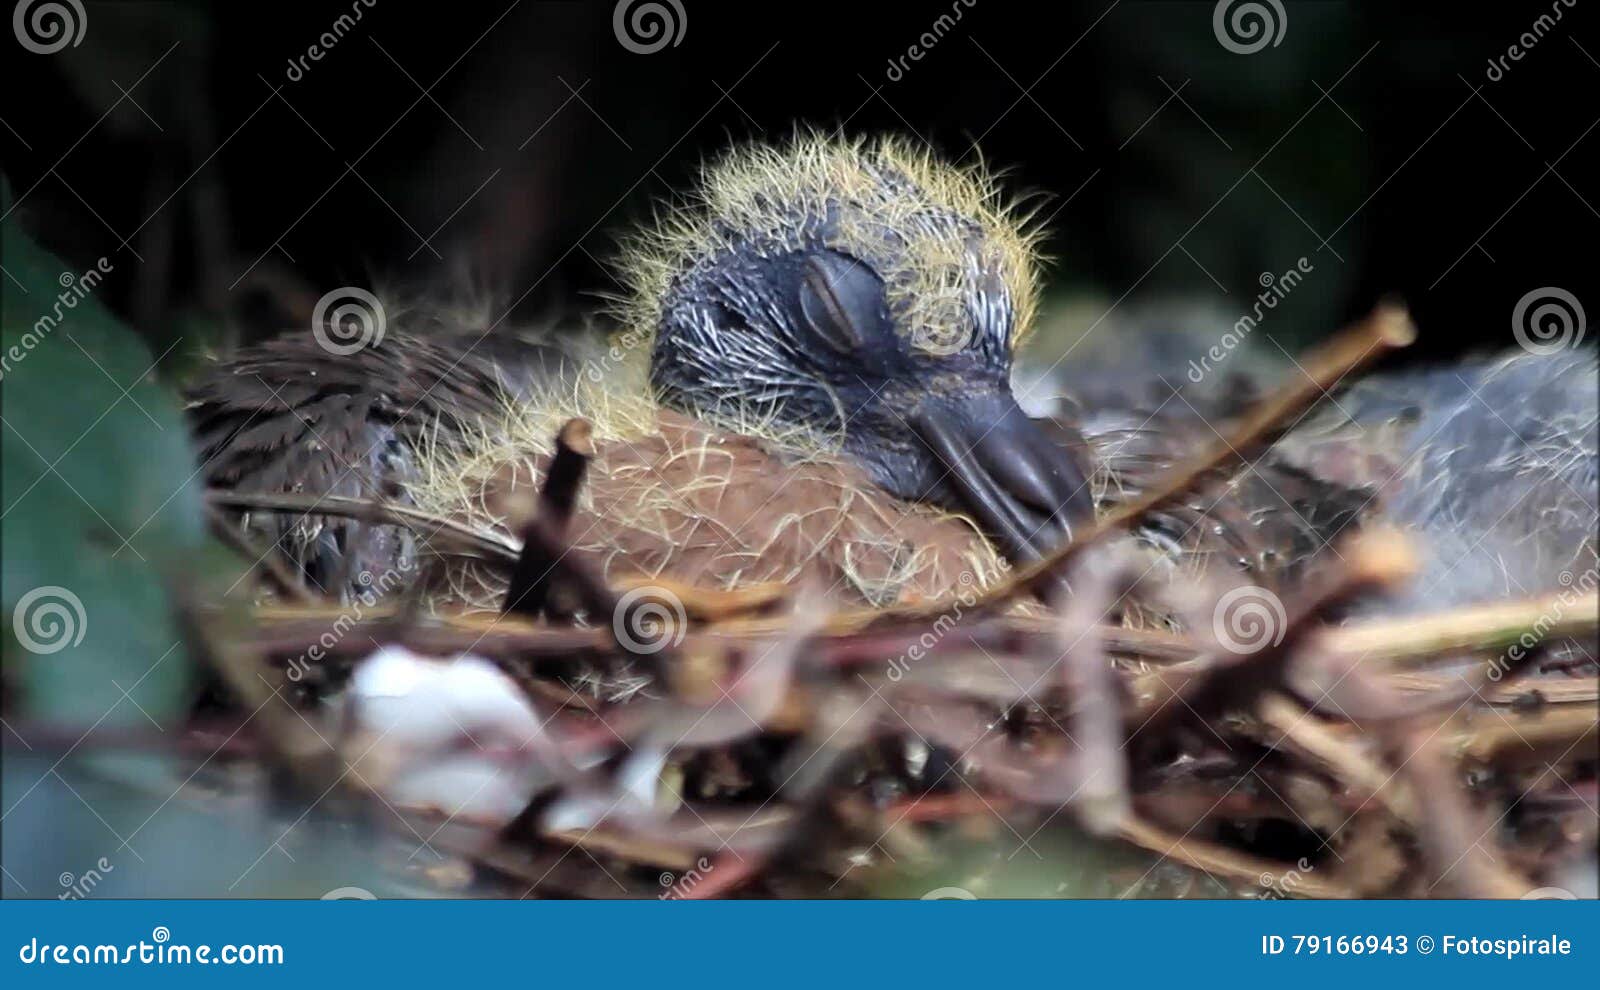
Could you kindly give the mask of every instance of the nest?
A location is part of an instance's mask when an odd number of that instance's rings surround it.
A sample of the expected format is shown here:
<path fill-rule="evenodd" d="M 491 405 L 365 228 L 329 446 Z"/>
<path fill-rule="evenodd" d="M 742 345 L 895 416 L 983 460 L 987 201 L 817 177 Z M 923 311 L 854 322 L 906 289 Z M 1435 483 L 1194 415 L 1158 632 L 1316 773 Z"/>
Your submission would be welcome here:
<path fill-rule="evenodd" d="M 1373 528 L 1342 541 L 1332 559 L 1277 590 L 1151 570 L 1120 541 L 1128 529 L 1212 484 L 1275 440 L 1326 388 L 1411 333 L 1402 313 L 1383 311 L 1302 362 L 1306 373 L 1242 418 L 1233 434 L 1163 476 L 1036 565 L 962 584 L 974 547 L 962 521 L 886 503 L 937 548 L 913 568 L 884 547 L 851 548 L 848 518 L 874 496 L 825 459 L 789 466 L 783 479 L 719 471 L 741 441 L 665 416 L 642 448 L 607 419 L 541 424 L 551 442 L 516 438 L 478 465 L 461 465 L 420 510 L 322 504 L 322 511 L 351 511 L 451 538 L 448 587 L 473 608 L 369 609 L 331 649 L 319 692 L 336 693 L 340 671 L 380 641 L 433 657 L 484 656 L 508 677 L 539 724 L 521 744 L 528 801 L 510 824 L 473 822 L 452 811 L 410 806 L 402 816 L 513 893 L 553 896 L 713 897 L 1015 892 L 996 882 L 1008 853 L 1075 835 L 1136 856 L 1070 893 L 1350 897 L 1538 895 L 1594 854 L 1598 681 L 1582 650 L 1595 639 L 1600 604 L 1592 578 L 1543 599 L 1337 624 L 1344 606 L 1393 592 L 1416 567 L 1416 545 L 1407 535 Z M 218 671 L 248 710 L 269 703 L 281 666 L 347 613 L 307 604 L 261 608 L 249 649 L 218 655 Z M 697 500 L 777 498 L 801 484 L 830 509 L 786 526 L 772 542 L 725 553 L 692 531 Z M 383 791 L 379 777 L 342 774 L 350 741 L 293 716 L 263 720 L 275 760 L 313 797 L 334 785 Z M 566 686 L 574 667 L 626 663 L 651 689 L 624 700 L 596 699 Z M 1174 629 L 1127 627 L 1122 602 L 1138 599 L 1175 618 Z M 655 487 L 678 473 L 713 479 L 679 505 Z M 607 544 L 587 542 L 585 523 L 602 516 L 627 522 Z"/>

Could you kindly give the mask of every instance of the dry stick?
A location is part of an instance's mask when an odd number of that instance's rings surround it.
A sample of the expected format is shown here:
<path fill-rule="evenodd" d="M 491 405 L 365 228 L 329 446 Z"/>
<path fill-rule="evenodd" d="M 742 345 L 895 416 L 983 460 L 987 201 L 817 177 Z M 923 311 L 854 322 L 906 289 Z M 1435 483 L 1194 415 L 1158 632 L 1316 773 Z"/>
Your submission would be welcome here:
<path fill-rule="evenodd" d="M 176 618 L 187 648 L 216 674 L 241 705 L 252 713 L 249 720 L 277 762 L 289 772 L 305 794 L 324 795 L 340 778 L 337 753 L 292 708 L 292 702 L 281 693 L 282 686 L 266 679 L 278 676 L 256 651 L 244 645 L 239 628 L 245 611 L 241 609 L 225 609 L 220 612 L 202 613 L 187 588 L 176 587 L 171 595 L 176 604 Z"/>
<path fill-rule="evenodd" d="M 1518 708 L 1531 705 L 1535 709 L 1581 705 L 1600 716 L 1596 709 L 1596 702 L 1600 702 L 1600 678 L 1594 677 L 1563 676 L 1558 678 L 1545 678 L 1507 683 L 1503 680 L 1483 690 L 1483 699 L 1491 705 Z M 1397 675 L 1391 679 L 1395 686 L 1404 690 L 1438 690 L 1445 682 L 1444 676 L 1422 677 L 1415 675 Z"/>
<path fill-rule="evenodd" d="M 1174 698 L 1163 703 L 1138 732 L 1149 739 L 1159 739 L 1184 722 L 1204 720 L 1224 712 L 1229 706 L 1241 705 L 1260 692 L 1281 686 L 1289 663 L 1301 647 L 1321 629 L 1320 618 L 1330 608 L 1360 594 L 1396 583 L 1413 573 L 1415 560 L 1408 540 L 1398 532 L 1375 530 L 1356 535 L 1342 555 L 1344 562 L 1319 588 L 1314 588 L 1288 612 L 1281 638 L 1235 662 L 1210 666 L 1181 687 Z"/>
<path fill-rule="evenodd" d="M 515 616 L 484 613 L 440 613 L 419 620 L 411 627 L 392 639 L 422 653 L 457 653 L 469 648 L 493 656 L 520 650 L 534 658 L 569 654 L 574 651 L 606 648 L 611 639 L 603 630 L 554 627 Z M 348 630 L 346 652 L 361 652 L 362 634 L 388 629 L 397 610 L 381 604 L 364 610 L 358 619 L 336 605 L 289 606 L 279 603 L 255 607 L 258 629 L 250 635 L 255 646 L 273 654 L 297 654 L 309 649 L 335 620 Z M 770 606 L 778 602 L 763 585 L 752 595 L 735 592 L 698 598 L 679 594 L 689 617 L 715 626 L 688 632 L 684 643 L 689 653 L 702 653 L 760 646 L 791 627 L 793 618 L 751 620 L 720 618 Z M 890 629 L 856 633 L 819 634 L 817 653 L 808 661 L 821 668 L 849 671 L 861 668 L 883 669 L 887 658 L 906 653 L 926 632 L 925 628 Z M 1193 660 L 1197 653 L 1185 639 L 1163 631 L 1131 629 L 1101 623 L 1096 633 L 1110 652 L 1170 669 L 1177 660 Z M 977 641 L 1006 654 L 1041 653 L 1050 647 L 1057 633 L 1053 625 L 1009 615 L 970 629 Z M 621 590 L 649 586 L 674 596 L 684 587 L 673 582 L 624 580 L 616 583 Z M 328 653 L 341 653 L 337 643 Z M 951 638 L 951 649 L 962 645 Z"/>
<path fill-rule="evenodd" d="M 705 875 L 706 880 L 685 891 L 682 899 L 703 900 L 723 897 L 736 887 L 755 876 L 766 863 L 766 857 L 755 853 L 746 853 L 741 857 L 730 852 L 720 854 L 713 858 Z"/>
<path fill-rule="evenodd" d="M 1593 633 L 1600 625 L 1600 592 L 1581 595 L 1568 591 L 1528 600 L 1480 605 L 1421 615 L 1381 620 L 1329 630 L 1327 637 L 1328 645 L 1339 652 L 1359 656 L 1365 661 L 1389 661 L 1398 666 L 1414 666 L 1429 659 L 1445 655 L 1503 649 L 1516 644 L 1524 634 L 1536 634 L 1541 641 Z"/>
<path fill-rule="evenodd" d="M 1417 334 L 1404 307 L 1384 303 L 1360 323 L 1344 331 L 1301 361 L 1303 372 L 1244 416 L 1232 433 L 1152 484 L 1144 495 L 1122 505 L 1076 533 L 1049 555 L 1016 571 L 1011 577 L 981 595 L 972 611 L 992 609 L 1046 588 L 1062 566 L 1086 547 L 1128 527 L 1159 506 L 1183 495 L 1227 465 L 1245 462 L 1252 454 L 1268 446 L 1293 424 L 1294 417 L 1311 406 L 1348 375 L 1393 349 L 1409 345 Z M 859 626 L 896 619 L 929 621 L 951 610 L 949 600 L 841 614 L 837 622 Z"/>
<path fill-rule="evenodd" d="M 506 591 L 502 611 L 536 616 L 543 612 L 549 596 L 551 575 L 557 571 L 562 558 L 550 558 L 545 551 L 555 544 L 564 544 L 572 515 L 588 465 L 595 453 L 591 426 L 586 420 L 575 418 L 564 423 L 556 438 L 555 452 L 539 494 L 538 506 L 521 528 L 523 545 Z M 544 539 L 533 531 L 542 527 Z"/>
<path fill-rule="evenodd" d="M 443 534 L 491 561 L 514 564 L 519 560 L 521 546 L 514 539 L 493 530 L 478 528 L 407 506 L 376 500 L 345 497 L 237 492 L 211 488 L 206 497 L 215 506 L 293 513 L 328 515 L 407 527 L 435 538 Z M 622 577 L 615 583 L 623 590 L 646 586 L 658 589 L 677 598 L 691 617 L 711 621 L 768 610 L 786 597 L 791 589 L 777 581 L 730 590 L 703 588 L 661 577 Z"/>
<path fill-rule="evenodd" d="M 689 616 L 705 622 L 721 622 L 747 615 L 769 612 L 789 598 L 794 588 L 782 581 L 766 582 L 728 589 L 707 588 L 659 576 L 655 577 L 621 577 L 615 583 L 622 588 L 653 587 L 678 599 Z"/>
<path fill-rule="evenodd" d="M 1421 728 L 1409 729 L 1390 723 L 1381 723 L 1378 731 L 1389 756 L 1415 796 L 1426 795 L 1430 813 L 1421 817 L 1416 826 L 1418 838 L 1435 876 L 1434 887 L 1446 882 L 1469 898 L 1518 899 L 1534 886 L 1503 864 L 1506 860 L 1503 850 L 1489 851 L 1499 845 L 1492 836 L 1494 825 L 1484 828 L 1479 816 L 1469 804 L 1435 736 Z"/>
<path fill-rule="evenodd" d="M 515 562 L 519 550 L 508 538 L 492 531 L 470 526 L 455 520 L 396 503 L 350 497 L 238 492 L 219 489 L 208 489 L 205 495 L 211 504 L 224 507 L 300 513 L 304 515 L 327 515 L 406 527 L 456 539 L 489 558 Z"/>
<path fill-rule="evenodd" d="M 1124 821 L 1118 833 L 1124 840 L 1179 863 L 1200 869 L 1208 873 L 1263 886 L 1274 886 L 1279 875 L 1288 867 L 1284 864 L 1251 856 L 1203 841 L 1173 834 L 1131 815 Z M 1295 895 L 1323 899 L 1348 899 L 1354 896 L 1353 890 L 1308 872 L 1299 875 L 1294 890 Z"/>
<path fill-rule="evenodd" d="M 1078 751 L 1073 767 L 1077 778 L 1072 805 L 1078 821 L 1094 835 L 1111 835 L 1130 810 L 1121 685 L 1114 665 L 1106 655 L 1101 622 L 1123 590 L 1138 582 L 1139 574 L 1127 559 L 1102 561 L 1102 554 L 1086 554 L 1074 572 L 1075 595 L 1061 595 L 1057 605 L 1061 613 L 1056 646 L 1061 655 L 1060 682 L 1070 700 L 1068 718 Z M 1108 572 L 1096 576 L 1095 569 Z"/>
<path fill-rule="evenodd" d="M 263 551 L 244 535 L 231 519 L 213 503 L 206 507 L 208 521 L 215 535 L 231 548 L 253 562 L 251 568 L 286 596 L 302 604 L 309 604 L 317 601 L 296 575 L 290 572 L 274 549 Z"/>
<path fill-rule="evenodd" d="M 254 647 L 273 656 L 301 654 L 315 644 L 328 655 L 365 655 L 372 651 L 366 636 L 386 636 L 388 640 L 423 654 L 454 655 L 468 650 L 490 656 L 518 655 L 533 659 L 571 656 L 578 652 L 611 650 L 612 642 L 608 630 L 547 626 L 513 616 L 424 616 L 397 629 L 393 620 L 400 613 L 394 609 L 367 609 L 360 618 L 353 618 L 348 609 L 262 607 L 255 610 L 256 628 L 244 634 Z M 335 621 L 347 634 L 332 646 L 323 646 L 317 641 Z"/>
<path fill-rule="evenodd" d="M 1508 764 L 1521 761 L 1533 766 L 1547 765 L 1545 761 L 1564 755 L 1570 760 L 1594 758 L 1596 738 L 1600 736 L 1600 720 L 1592 703 L 1548 708 L 1528 715 L 1510 715 L 1509 721 L 1498 718 L 1485 719 L 1472 729 L 1457 735 L 1453 740 L 1453 749 L 1464 759 L 1482 763 Z"/>
<path fill-rule="evenodd" d="M 693 869 L 696 863 L 695 850 L 686 847 L 632 835 L 623 830 L 601 825 L 596 827 L 541 832 L 539 837 L 551 843 L 592 853 L 598 856 L 616 857 L 632 863 L 666 867 L 683 873 Z"/>
<path fill-rule="evenodd" d="M 1347 696 L 1346 710 L 1401 713 L 1393 717 L 1373 716 L 1367 726 L 1394 767 L 1405 797 L 1387 796 L 1384 801 L 1410 821 L 1435 876 L 1434 886 L 1447 880 L 1466 897 L 1517 898 L 1532 886 L 1505 865 L 1506 855 L 1493 851 L 1498 844 L 1470 803 L 1440 740 L 1438 727 L 1406 713 L 1404 704 L 1392 686 L 1366 671 L 1355 656 L 1329 656 L 1328 673 L 1337 675 L 1342 694 Z M 1588 731 L 1592 731 L 1596 721 L 1590 715 L 1584 720 Z"/>
<path fill-rule="evenodd" d="M 1298 752 L 1363 800 L 1370 797 L 1377 800 L 1399 820 L 1414 826 L 1418 823 L 1417 809 L 1411 796 L 1390 785 L 1393 776 L 1351 741 L 1332 731 L 1308 711 L 1281 693 L 1272 692 L 1262 698 L 1257 709 L 1262 723 L 1278 735 L 1276 739 L 1268 739 L 1269 732 L 1259 737 L 1270 745 Z"/>
<path fill-rule="evenodd" d="M 441 534 L 457 540 L 491 558 L 517 561 L 523 548 L 512 546 L 508 540 L 498 534 L 406 506 L 383 502 L 346 497 L 243 493 L 212 489 L 206 493 L 212 504 L 232 507 L 331 515 L 427 530 L 434 536 Z M 527 536 L 549 560 L 560 561 L 560 569 L 573 580 L 582 602 L 593 614 L 611 616 L 616 606 L 616 597 L 601 578 L 568 552 L 568 546 L 541 526 L 533 526 Z"/>

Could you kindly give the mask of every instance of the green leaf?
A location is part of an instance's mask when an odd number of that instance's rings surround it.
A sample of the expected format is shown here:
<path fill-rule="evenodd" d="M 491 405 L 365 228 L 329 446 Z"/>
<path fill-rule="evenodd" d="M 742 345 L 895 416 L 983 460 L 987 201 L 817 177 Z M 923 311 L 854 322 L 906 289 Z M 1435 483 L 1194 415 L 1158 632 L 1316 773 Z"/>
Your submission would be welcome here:
<path fill-rule="evenodd" d="M 7 674 L 19 675 L 25 713 L 32 717 L 71 724 L 143 725 L 147 716 L 167 727 L 182 711 L 192 680 L 187 657 L 168 594 L 191 578 L 206 540 L 198 475 L 176 401 L 152 379 L 154 359 L 138 337 L 96 298 L 131 262 L 126 254 L 93 260 L 83 267 L 66 264 L 39 247 L 23 232 L 13 209 L 0 225 L 5 284 L 0 318 L 0 455 L 3 460 L 0 583 Z M 12 209 L 9 184 L 0 197 Z"/>

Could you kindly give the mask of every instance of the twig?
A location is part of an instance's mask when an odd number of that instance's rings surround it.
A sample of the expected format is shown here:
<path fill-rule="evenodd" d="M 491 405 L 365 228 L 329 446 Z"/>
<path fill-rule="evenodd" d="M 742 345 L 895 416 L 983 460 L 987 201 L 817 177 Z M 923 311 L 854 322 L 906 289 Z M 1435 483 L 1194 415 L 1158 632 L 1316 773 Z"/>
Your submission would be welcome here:
<path fill-rule="evenodd" d="M 1418 837 L 1434 874 L 1433 887 L 1446 882 L 1467 897 L 1509 899 L 1520 897 L 1534 886 L 1505 866 L 1505 854 L 1488 851 L 1499 845 L 1492 835 L 1495 826 L 1484 827 L 1479 815 L 1469 806 L 1433 734 L 1386 724 L 1378 729 L 1386 750 L 1415 796 L 1427 795 L 1428 813 L 1415 822 Z"/>
<path fill-rule="evenodd" d="M 299 513 L 303 515 L 328 515 L 407 527 L 434 535 L 443 534 L 488 558 L 512 562 L 517 559 L 518 549 L 508 538 L 492 531 L 470 526 L 454 519 L 429 513 L 412 507 L 389 502 L 349 497 L 241 492 L 219 489 L 208 489 L 205 495 L 211 504 L 224 507 Z"/>
<path fill-rule="evenodd" d="M 1255 857 L 1193 838 L 1175 835 L 1131 815 L 1122 824 L 1119 833 L 1124 840 L 1177 862 L 1200 869 L 1208 873 L 1255 885 L 1265 885 L 1293 866 Z M 1308 872 L 1301 874 L 1295 887 L 1295 894 L 1308 897 L 1330 899 L 1350 899 L 1354 893 L 1342 885 Z"/>
<path fill-rule="evenodd" d="M 264 552 L 245 536 L 230 518 L 215 504 L 207 504 L 206 509 L 208 521 L 215 535 L 234 550 L 252 562 L 251 567 L 284 595 L 302 605 L 317 601 L 298 576 L 290 572 L 279 555 L 272 548 Z"/>
<path fill-rule="evenodd" d="M 1393 776 L 1349 740 L 1329 730 L 1312 714 L 1283 695 L 1273 692 L 1263 697 L 1258 706 L 1258 713 L 1263 723 L 1277 734 L 1275 739 L 1264 733 L 1261 740 L 1271 746 L 1285 746 L 1307 758 L 1363 800 L 1369 797 L 1376 799 L 1400 821 L 1415 825 L 1419 816 L 1411 795 L 1403 793 L 1393 782 Z"/>
<path fill-rule="evenodd" d="M 1457 734 L 1454 740 L 1456 749 L 1463 758 L 1483 764 L 1518 759 L 1540 765 L 1553 754 L 1571 753 L 1573 759 L 1596 756 L 1595 743 L 1600 730 L 1600 720 L 1592 703 L 1548 708 L 1528 715 L 1515 714 L 1500 718 L 1487 718 L 1471 729 Z"/>
<path fill-rule="evenodd" d="M 1044 558 L 1016 570 L 1009 578 L 983 593 L 971 612 L 989 611 L 1047 588 L 1064 564 L 1087 547 L 1130 526 L 1156 508 L 1183 495 L 1230 464 L 1243 463 L 1293 426 L 1294 418 L 1324 396 L 1346 376 L 1393 349 L 1406 346 L 1415 339 L 1415 330 L 1403 306 L 1382 304 L 1362 322 L 1346 330 L 1302 360 L 1303 375 L 1296 377 L 1245 415 L 1230 435 L 1154 482 L 1143 495 L 1124 504 L 1074 534 Z M 862 625 L 893 620 L 930 620 L 949 611 L 950 601 L 935 602 L 853 612 L 851 617 Z"/>
<path fill-rule="evenodd" d="M 243 609 L 230 609 L 209 613 L 204 620 L 186 588 L 178 587 L 172 591 L 177 620 L 186 645 L 200 661 L 211 668 L 244 709 L 251 711 L 255 730 L 278 762 L 308 795 L 324 795 L 343 776 L 337 773 L 338 754 L 291 707 L 291 701 L 282 694 L 282 685 L 267 679 L 278 676 L 259 654 L 242 644 L 248 641 L 238 633 Z"/>
<path fill-rule="evenodd" d="M 1504 649 L 1516 644 L 1525 634 L 1534 635 L 1542 642 L 1594 633 L 1600 626 L 1600 593 L 1577 595 L 1569 591 L 1533 599 L 1466 607 L 1422 615 L 1373 621 L 1331 630 L 1326 634 L 1330 647 L 1370 662 L 1388 662 L 1400 666 L 1414 666 L 1436 657 Z"/>
<path fill-rule="evenodd" d="M 1345 549 L 1342 566 L 1286 613 L 1286 622 L 1279 638 L 1233 662 L 1213 664 L 1180 688 L 1176 698 L 1164 702 L 1139 731 L 1148 739 L 1161 739 L 1181 723 L 1206 720 L 1222 713 L 1232 706 L 1245 706 L 1253 696 L 1283 684 L 1289 660 L 1310 636 L 1321 629 L 1319 619 L 1328 609 L 1361 594 L 1396 583 L 1412 573 L 1415 562 L 1408 540 L 1399 533 L 1376 530 L 1358 534 Z"/>
<path fill-rule="evenodd" d="M 560 570 L 563 559 L 571 550 L 566 544 L 566 534 L 588 464 L 594 455 L 591 428 L 587 421 L 575 418 L 567 421 L 557 435 L 554 455 L 542 486 L 537 511 L 528 513 L 521 527 L 522 548 L 508 584 L 502 611 L 537 616 L 545 610 L 549 595 L 552 575 Z M 552 558 L 549 553 L 558 547 L 561 555 Z"/>

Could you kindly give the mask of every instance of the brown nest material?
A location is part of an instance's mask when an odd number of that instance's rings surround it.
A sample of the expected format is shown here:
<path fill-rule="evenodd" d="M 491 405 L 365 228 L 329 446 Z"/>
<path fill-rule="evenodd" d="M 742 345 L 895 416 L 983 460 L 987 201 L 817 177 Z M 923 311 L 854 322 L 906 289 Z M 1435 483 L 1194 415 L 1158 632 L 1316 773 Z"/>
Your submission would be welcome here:
<path fill-rule="evenodd" d="M 855 552 L 838 516 L 797 514 L 781 545 L 724 550 L 718 534 L 696 532 L 694 478 L 717 472 L 719 437 L 664 416 L 657 439 L 633 448 L 583 424 L 548 424 L 553 443 L 520 452 L 545 481 L 536 496 L 525 493 L 527 464 L 460 473 L 456 495 L 416 509 L 322 503 L 320 509 L 415 526 L 477 561 L 449 571 L 481 611 L 379 607 L 361 614 L 308 604 L 266 606 L 211 659 L 282 765 L 314 797 L 341 783 L 364 794 L 334 725 L 318 729 L 281 694 L 282 668 L 342 621 L 345 631 L 325 652 L 329 671 L 384 642 L 436 657 L 480 654 L 513 676 L 544 723 L 537 741 L 542 770 L 522 814 L 505 829 L 456 827 L 438 838 L 517 891 L 544 896 L 772 896 L 883 893 L 883 876 L 941 863 L 952 838 L 1004 853 L 1067 827 L 1143 853 L 1104 893 L 1158 893 L 1171 863 L 1212 881 L 1206 892 L 1327 897 L 1426 896 L 1522 897 L 1593 853 L 1596 837 L 1597 678 L 1545 668 L 1558 644 L 1593 640 L 1600 606 L 1591 583 L 1541 600 L 1335 625 L 1341 605 L 1395 588 L 1415 564 L 1407 536 L 1372 528 L 1338 545 L 1337 559 L 1281 591 L 1169 580 L 1123 550 L 1117 535 L 1260 453 L 1336 381 L 1411 334 L 1404 314 L 1387 308 L 1302 362 L 1305 373 L 1262 404 L 1211 450 L 1173 470 L 1040 563 L 962 585 L 975 551 L 964 522 L 890 503 L 923 558 L 872 545 Z M 724 477 L 705 497 L 839 504 L 872 496 L 831 465 L 813 464 L 780 476 Z M 562 685 L 574 664 L 634 663 L 651 690 L 624 702 L 587 697 Z M 1179 618 L 1180 631 L 1126 628 L 1119 604 L 1132 594 Z M 642 586 L 660 608 L 646 625 L 657 641 L 644 650 L 627 635 Z M 590 542 L 587 523 L 620 516 L 632 522 L 607 546 Z M 445 503 L 474 503 L 482 514 L 444 524 Z M 216 495 L 219 504 L 273 508 L 261 497 Z M 658 499 L 657 484 L 690 489 L 687 504 Z M 818 591 L 846 585 L 857 607 Z"/>

